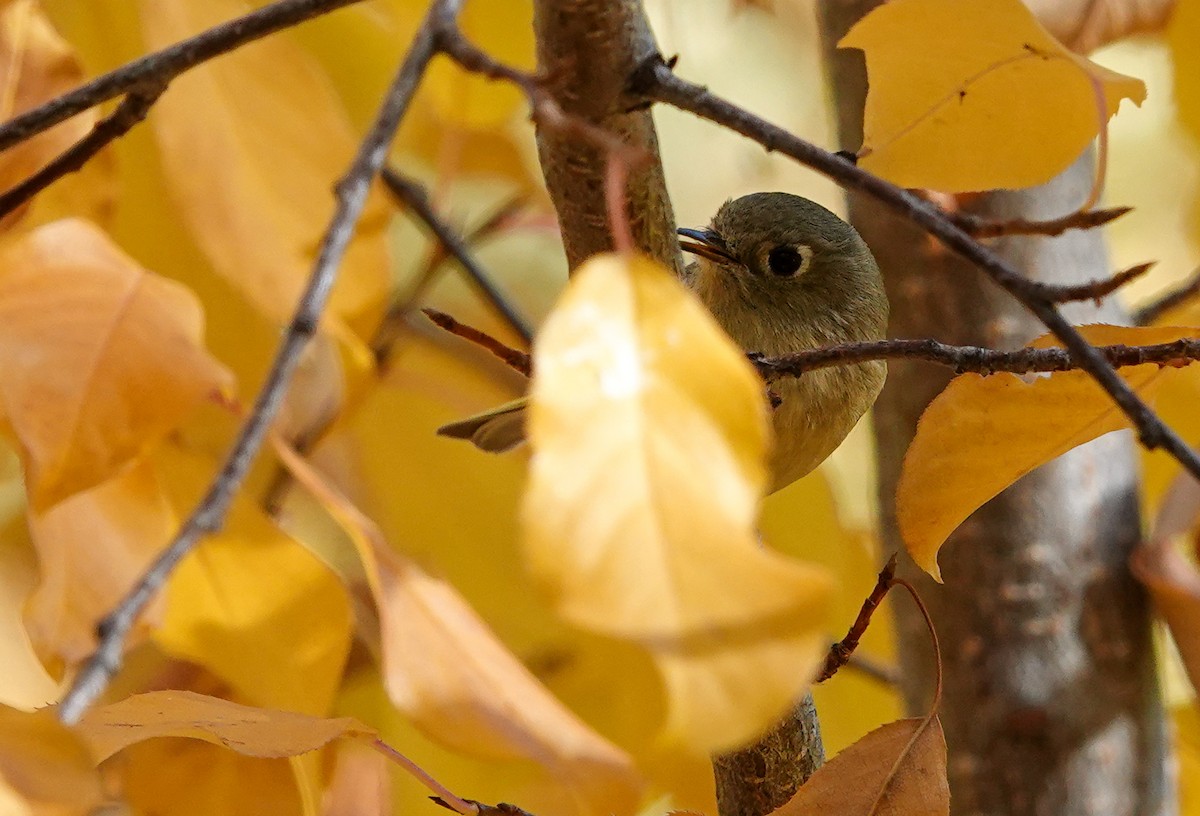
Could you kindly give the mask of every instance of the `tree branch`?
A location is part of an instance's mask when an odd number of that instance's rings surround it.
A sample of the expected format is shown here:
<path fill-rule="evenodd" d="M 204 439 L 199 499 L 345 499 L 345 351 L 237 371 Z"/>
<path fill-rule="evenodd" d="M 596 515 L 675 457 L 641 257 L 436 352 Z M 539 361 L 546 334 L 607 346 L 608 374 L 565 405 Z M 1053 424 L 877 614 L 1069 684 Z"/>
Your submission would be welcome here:
<path fill-rule="evenodd" d="M 220 529 L 234 496 L 246 476 L 285 395 L 292 374 L 309 339 L 314 334 L 336 278 L 338 267 L 352 238 L 372 183 L 383 167 L 390 144 L 429 63 L 438 50 L 437 37 L 454 19 L 463 0 L 435 0 L 392 82 L 372 126 L 363 139 L 353 161 L 336 188 L 337 206 L 322 240 L 314 268 L 265 381 L 248 418 L 209 489 L 171 543 L 110 615 L 101 622 L 97 649 L 82 668 L 59 708 L 59 718 L 66 724 L 76 723 L 90 704 L 99 696 L 119 667 L 124 640 L 142 609 L 167 579 L 177 564 L 203 537 Z"/>
<path fill-rule="evenodd" d="M 1200 456 L 1173 431 L 1129 388 L 1106 360 L 1065 319 L 1054 304 L 1044 299 L 1039 285 L 1025 277 L 994 251 L 975 240 L 938 208 L 915 195 L 861 169 L 845 159 L 816 146 L 675 75 L 659 55 L 652 56 L 633 74 L 631 88 L 651 100 L 666 103 L 728 128 L 820 172 L 846 188 L 863 192 L 940 240 L 946 246 L 978 267 L 1036 316 L 1062 342 L 1079 366 L 1093 376 L 1130 420 L 1147 449 L 1164 448 L 1195 477 L 1200 480 Z"/>
<path fill-rule="evenodd" d="M 190 38 L 121 66 L 0 125 L 0 152 L 5 150 L 87 109 L 138 88 L 152 87 L 158 83 L 165 84 L 182 73 L 251 41 L 352 4 L 361 0 L 281 0 L 216 26 Z"/>
<path fill-rule="evenodd" d="M 768 381 L 784 376 L 799 376 L 817 369 L 848 365 L 875 360 L 916 360 L 933 363 L 954 369 L 956 374 L 971 373 L 986 375 L 1003 372 L 1018 374 L 1063 372 L 1084 369 L 1064 348 L 1029 348 L 1007 351 L 971 346 L 951 345 L 930 339 L 888 340 L 835 345 L 773 357 L 752 356 L 752 362 Z M 1115 368 L 1146 364 L 1169 366 L 1185 365 L 1200 359 L 1200 339 L 1183 339 L 1167 343 L 1142 346 L 1113 345 L 1093 347 L 1101 358 Z"/>
<path fill-rule="evenodd" d="M 1132 317 L 1134 324 L 1144 326 L 1154 323 L 1164 314 L 1170 310 L 1196 297 L 1200 292 L 1200 269 L 1193 272 L 1192 277 L 1177 287 L 1168 291 L 1154 300 L 1135 311 Z"/>
<path fill-rule="evenodd" d="M 1056 236 L 1072 229 L 1092 229 L 1106 224 L 1130 212 L 1132 208 L 1127 206 L 1105 209 L 1079 210 L 1059 218 L 1041 221 L 1019 218 L 1006 220 L 987 218 L 972 213 L 960 211 L 947 213 L 947 217 L 965 232 L 976 238 L 993 238 L 1014 235 L 1031 235 Z"/>
<path fill-rule="evenodd" d="M 543 173 L 560 221 L 568 263 L 572 269 L 594 254 L 615 249 L 610 210 L 626 219 L 634 246 L 680 275 L 684 268 L 675 233 L 675 220 L 658 156 L 657 135 L 649 110 L 633 110 L 625 83 L 636 67 L 658 50 L 639 0 L 534 0 L 534 23 L 540 72 L 549 79 L 549 93 L 566 115 L 610 134 L 612 138 L 652 158 L 629 174 L 621 206 L 611 206 L 606 191 L 610 188 L 609 163 L 614 154 L 570 137 L 569 133 L 539 123 L 537 139 Z"/>
<path fill-rule="evenodd" d="M 148 80 L 143 87 L 132 89 L 110 115 L 98 122 L 89 133 L 31 176 L 0 195 L 0 219 L 14 211 L 62 177 L 79 169 L 106 146 L 122 136 L 145 118 L 150 109 L 166 89 L 166 81 Z"/>
<path fill-rule="evenodd" d="M 442 246 L 461 266 L 478 292 L 500 315 L 519 336 L 528 343 L 532 338 L 532 329 L 524 319 L 508 302 L 476 260 L 464 239 L 443 220 L 435 212 L 425 189 L 421 185 L 390 167 L 385 167 L 382 172 L 382 178 L 389 191 L 421 220 Z M 377 361 L 387 354 L 380 345 L 373 343 Z M 389 312 L 381 322 L 385 327 L 396 318 Z"/>

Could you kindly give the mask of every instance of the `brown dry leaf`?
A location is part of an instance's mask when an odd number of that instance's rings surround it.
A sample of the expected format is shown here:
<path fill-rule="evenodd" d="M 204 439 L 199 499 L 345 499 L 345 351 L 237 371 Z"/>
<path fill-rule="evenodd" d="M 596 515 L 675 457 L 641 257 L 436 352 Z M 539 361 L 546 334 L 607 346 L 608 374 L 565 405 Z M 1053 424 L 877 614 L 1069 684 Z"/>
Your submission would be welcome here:
<path fill-rule="evenodd" d="M 0 121 L 5 121 L 83 83 L 84 73 L 72 49 L 49 24 L 36 0 L 12 0 L 0 6 Z M 0 154 L 0 190 L 6 190 L 24 180 L 89 132 L 97 117 L 94 109 L 74 117 Z M 4 223 L 11 223 L 13 216 L 8 217 Z"/>
<path fill-rule="evenodd" d="M 726 748 L 755 734 L 783 711 L 808 680 L 820 653 L 831 586 L 827 574 L 759 546 L 755 531 L 759 501 L 764 488 L 767 424 L 762 382 L 701 303 L 670 274 L 645 258 L 628 258 L 597 255 L 576 272 L 537 341 L 528 431 L 533 457 L 523 511 L 528 561 L 562 617 L 578 626 L 641 643 L 659 661 L 670 686 L 668 736 L 703 751 Z"/>
<path fill-rule="evenodd" d="M 74 733 L 58 722 L 51 708 L 31 713 L 0 707 L 0 812 L 8 816 L 79 816 L 92 813 L 103 801 L 100 778 L 84 742 Z"/>
<path fill-rule="evenodd" d="M 374 730 L 355 719 L 347 717 L 325 719 L 291 712 L 250 707 L 229 701 L 192 692 L 171 690 L 134 695 L 118 702 L 90 710 L 75 729 L 88 744 L 96 761 L 101 762 L 130 745 L 158 737 L 181 737 L 201 740 L 228 748 L 242 755 L 263 758 L 289 757 L 315 750 L 342 736 L 375 740 Z"/>
<path fill-rule="evenodd" d="M 1086 54 L 1104 45 L 1129 36 L 1160 31 L 1164 26 L 1179 0 L 1023 0 L 1039 21 L 1055 38 L 1074 51 Z"/>
<path fill-rule="evenodd" d="M 935 717 L 898 720 L 878 728 L 841 752 L 823 766 L 805 783 L 791 800 L 773 812 L 773 816 L 944 816 L 949 813 L 949 793 L 946 764 L 946 745 L 940 720 Z"/>
<path fill-rule="evenodd" d="M 309 274 L 319 240 L 334 206 L 333 185 L 349 164 L 358 143 L 325 74 L 285 33 L 268 38 L 179 77 L 159 103 L 150 119 L 161 148 L 164 167 L 176 194 L 180 212 L 215 268 L 265 314 L 279 320 L 289 315 Z M 378 310 L 387 294 L 389 259 L 384 232 L 389 214 L 382 196 L 372 197 L 343 263 L 331 306 L 334 315 L 350 318 Z M 238 0 L 141 0 L 141 20 L 148 47 L 163 47 L 249 10 L 247 4 Z"/>
<path fill-rule="evenodd" d="M 202 347 L 203 317 L 196 297 L 183 286 L 143 270 L 95 227 L 84 221 L 66 220 L 42 227 L 0 250 L 0 413 L 20 447 L 32 507 L 41 512 L 71 495 L 101 483 L 176 427 L 203 398 L 230 387 L 230 374 Z"/>
<path fill-rule="evenodd" d="M 851 29 L 838 46 L 863 49 L 866 56 L 870 88 L 866 102 L 861 166 L 902 186 L 930 188 L 947 192 L 965 192 L 999 188 L 1021 188 L 1043 183 L 1062 171 L 1079 156 L 1126 97 L 1140 105 L 1146 94 L 1142 81 L 1113 72 L 1067 50 L 1050 35 L 1019 0 L 977 0 L 966 5 L 953 0 L 893 0 L 874 9 Z"/>
<path fill-rule="evenodd" d="M 938 579 L 937 552 L 950 533 L 975 510 L 1026 473 L 1077 446 L 1112 431 L 1130 427 L 1129 421 L 1091 376 L 1080 370 L 1026 378 L 1006 373 L 959 376 L 926 408 L 904 461 L 896 496 L 899 527 L 909 552 L 922 568 Z M 1135 328 L 1095 325 L 1078 328 L 1092 345 L 1146 345 L 1200 336 L 1200 329 L 1171 327 Z M 1150 364 L 1120 369 L 1121 377 L 1144 399 L 1151 399 L 1162 380 L 1181 373 L 1181 368 Z M 1053 344 L 1048 336 L 1031 345 L 1044 347 Z"/>
<path fill-rule="evenodd" d="M 94 650 L 96 624 L 116 605 L 176 531 L 176 519 L 163 494 L 153 466 L 140 460 L 119 476 L 92 489 L 76 495 L 41 514 L 30 514 L 29 529 L 39 557 L 41 580 L 26 607 L 26 622 L 32 641 L 42 658 L 56 665 L 77 663 Z M 133 643 L 159 618 L 160 608 L 157 602 L 139 620 Z"/>
<path fill-rule="evenodd" d="M 377 526 L 290 449 L 275 440 L 275 450 L 293 474 L 336 518 L 358 548 L 379 613 L 384 681 L 391 699 L 422 731 L 451 748 L 472 755 L 503 759 L 529 759 L 550 771 L 553 782 L 568 790 L 581 814 L 628 814 L 636 811 L 641 785 L 629 756 L 593 731 L 553 697 L 488 628 L 451 585 L 430 575 L 388 546 Z"/>

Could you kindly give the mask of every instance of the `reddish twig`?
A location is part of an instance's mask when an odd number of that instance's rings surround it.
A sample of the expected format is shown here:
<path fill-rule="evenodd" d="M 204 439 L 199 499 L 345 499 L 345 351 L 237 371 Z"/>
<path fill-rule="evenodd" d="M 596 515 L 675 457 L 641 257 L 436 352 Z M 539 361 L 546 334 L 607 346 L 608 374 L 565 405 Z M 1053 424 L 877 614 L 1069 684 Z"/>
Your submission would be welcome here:
<path fill-rule="evenodd" d="M 961 211 L 946 213 L 948 218 L 965 232 L 978 239 L 993 238 L 1014 235 L 1031 235 L 1056 236 L 1073 229 L 1092 229 L 1106 224 L 1130 212 L 1133 208 L 1124 206 L 1105 209 L 1078 210 L 1060 218 L 1043 221 L 1020 219 L 1001 220 L 988 218 Z"/>
<path fill-rule="evenodd" d="M 831 646 L 823 667 L 816 680 L 819 683 L 830 679 L 837 671 L 848 663 L 870 623 L 873 615 L 887 594 L 894 579 L 897 563 L 897 556 L 893 554 L 879 574 L 875 585 L 863 603 L 857 616 L 844 638 Z"/>
<path fill-rule="evenodd" d="M 1130 282 L 1142 276 L 1152 268 L 1155 262 L 1147 262 L 1132 267 L 1105 279 L 1101 279 L 1080 284 L 1058 285 L 1035 282 L 1035 291 L 1039 291 L 1042 297 L 1050 302 L 1059 303 L 1087 300 L 1095 300 L 1098 306 L 1100 300 Z"/>
<path fill-rule="evenodd" d="M 532 366 L 530 355 L 510 347 L 483 331 L 462 323 L 447 314 L 431 308 L 424 308 L 420 310 L 432 321 L 442 329 L 477 345 L 485 349 L 515 370 L 527 377 L 531 376 Z"/>

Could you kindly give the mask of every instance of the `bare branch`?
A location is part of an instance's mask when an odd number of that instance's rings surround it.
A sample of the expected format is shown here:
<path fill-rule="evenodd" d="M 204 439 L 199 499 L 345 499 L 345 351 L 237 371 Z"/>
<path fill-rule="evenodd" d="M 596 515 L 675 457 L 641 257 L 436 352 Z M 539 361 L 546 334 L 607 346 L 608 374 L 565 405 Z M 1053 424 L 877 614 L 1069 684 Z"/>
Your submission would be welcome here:
<path fill-rule="evenodd" d="M 1117 273 L 1110 278 L 1069 285 L 1057 285 L 1034 281 L 1042 298 L 1050 302 L 1059 303 L 1087 300 L 1093 300 L 1098 304 L 1102 299 L 1128 283 L 1142 276 L 1152 268 L 1155 262 L 1147 262 Z"/>
<path fill-rule="evenodd" d="M 137 89 L 166 83 L 188 70 L 251 41 L 352 4 L 361 0 L 280 0 L 274 3 L 209 29 L 195 36 L 121 66 L 0 125 L 0 152 L 96 105 Z"/>
<path fill-rule="evenodd" d="M 392 82 L 372 126 L 361 143 L 354 160 L 336 188 L 337 206 L 322 240 L 314 268 L 265 381 L 248 418 L 210 488 L 170 544 L 110 615 L 101 622 L 97 649 L 81 669 L 58 710 L 60 720 L 73 725 L 102 692 L 119 667 L 124 641 L 140 612 L 170 575 L 176 565 L 203 537 L 221 528 L 234 496 L 248 472 L 285 395 L 292 374 L 309 339 L 314 334 L 336 278 L 338 267 L 352 238 L 371 186 L 386 161 L 388 148 L 432 57 L 437 53 L 437 34 L 452 23 L 463 0 L 435 0 Z"/>
<path fill-rule="evenodd" d="M 993 238 L 1014 235 L 1033 235 L 1056 236 L 1072 229 L 1092 229 L 1106 224 L 1130 212 L 1132 207 L 1123 206 L 1109 209 L 1078 210 L 1060 218 L 1044 221 L 1033 221 L 1025 219 L 996 220 L 965 212 L 947 213 L 948 218 L 965 232 L 976 238 Z"/>
<path fill-rule="evenodd" d="M 1137 310 L 1133 315 L 1133 322 L 1137 325 L 1145 326 L 1155 322 L 1168 311 L 1196 297 L 1200 292 L 1200 269 L 1196 269 L 1188 280 L 1179 286 L 1170 290 Z"/>
<path fill-rule="evenodd" d="M 14 211 L 62 177 L 82 168 L 84 164 L 106 146 L 122 136 L 145 118 L 150 109 L 166 89 L 166 82 L 156 80 L 146 82 L 145 87 L 132 89 L 111 114 L 97 123 L 89 133 L 33 175 L 0 195 L 0 219 Z"/>
<path fill-rule="evenodd" d="M 940 240 L 946 246 L 974 264 L 1031 311 L 1065 345 L 1073 359 L 1099 383 L 1131 421 L 1143 445 L 1149 449 L 1164 448 L 1194 476 L 1200 480 L 1200 457 L 1143 402 L 1096 349 L 1065 319 L 1053 303 L 1043 299 L 1041 289 L 993 251 L 976 240 L 949 219 L 943 211 L 915 195 L 865 171 L 845 159 L 820 148 L 675 75 L 658 54 L 644 63 L 631 79 L 631 87 L 652 100 L 669 104 L 742 134 L 770 150 L 778 151 L 820 172 L 848 189 L 860 190 Z"/>
<path fill-rule="evenodd" d="M 896 573 L 897 557 L 894 553 L 877 576 L 877 582 L 863 603 L 857 616 L 848 631 L 846 637 L 831 646 L 823 667 L 815 682 L 819 683 L 830 679 L 836 672 L 850 661 L 868 627 L 875 612 L 887 594 Z"/>
<path fill-rule="evenodd" d="M 484 348 L 519 373 L 527 377 L 532 375 L 532 362 L 529 354 L 509 347 L 482 331 L 460 322 L 446 313 L 430 308 L 425 308 L 421 311 L 439 327 L 448 332 Z"/>
<path fill-rule="evenodd" d="M 834 345 L 772 357 L 751 355 L 752 361 L 768 382 L 783 376 L 798 376 L 823 368 L 856 364 L 873 360 L 901 359 L 923 361 L 953 368 L 957 374 L 970 373 L 985 375 L 1003 372 L 1018 374 L 1063 372 L 1083 369 L 1082 365 L 1064 348 L 1028 348 L 1006 351 L 970 346 L 949 345 L 930 339 L 913 340 L 888 340 Z M 1167 343 L 1138 346 L 1116 345 L 1092 347 L 1099 357 L 1115 368 L 1147 364 L 1178 366 L 1200 360 L 1200 339 L 1183 339 Z"/>
<path fill-rule="evenodd" d="M 382 178 L 389 191 L 406 206 L 428 227 L 445 251 L 457 260 L 478 292 L 483 296 L 518 335 L 528 343 L 532 337 L 532 329 L 524 319 L 505 298 L 476 260 L 463 237 L 456 233 L 434 210 L 426 191 L 421 185 L 390 167 L 384 167 Z M 377 344 L 373 344 L 377 359 L 387 355 Z M 385 326 L 397 318 L 389 312 L 381 323 Z"/>

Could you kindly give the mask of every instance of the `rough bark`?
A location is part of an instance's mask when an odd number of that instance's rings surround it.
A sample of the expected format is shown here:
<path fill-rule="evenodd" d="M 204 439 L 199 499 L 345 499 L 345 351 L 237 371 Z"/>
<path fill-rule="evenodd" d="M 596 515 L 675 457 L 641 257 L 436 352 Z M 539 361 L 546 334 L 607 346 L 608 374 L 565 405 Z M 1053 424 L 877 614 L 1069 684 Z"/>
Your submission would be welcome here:
<path fill-rule="evenodd" d="M 634 242 L 644 252 L 680 273 L 682 265 L 675 232 L 675 221 L 658 156 L 657 135 L 649 109 L 627 111 L 633 101 L 626 95 L 626 84 L 634 68 L 657 49 L 639 0 L 536 0 L 534 17 L 539 69 L 551 79 L 552 93 L 565 112 L 604 128 L 651 155 L 653 160 L 631 172 L 626 196 Z M 602 149 L 569 133 L 543 127 L 537 132 L 539 156 L 547 186 L 557 211 L 569 265 L 573 269 L 592 254 L 613 249 L 604 194 L 607 157 Z"/>
<path fill-rule="evenodd" d="M 918 587 L 938 627 L 945 670 L 943 721 L 950 753 L 949 770 L 953 813 L 1001 815 L 1161 814 L 1174 809 L 1166 790 L 1164 725 L 1156 687 L 1146 599 L 1125 564 L 1139 533 L 1133 442 L 1127 434 L 1114 434 L 1083 447 L 1033 472 L 973 515 L 950 539 L 941 556 L 945 586 L 939 586 L 907 562 L 900 568 Z M 1013 348 L 1044 331 L 1036 320 L 969 266 L 869 200 L 851 195 L 850 217 L 880 260 L 892 305 L 890 335 Z M 947 384 L 948 374 L 916 363 L 896 363 L 874 411 L 874 424 L 879 453 L 880 498 L 886 550 L 903 549 L 895 524 L 894 492 L 902 460 L 924 406 Z M 1013 237 L 1000 240 L 996 247 L 1034 279 L 1061 284 L 1106 277 L 1110 268 L 1100 232 L 1075 231 L 1056 238 Z M 835 52 L 833 45 L 874 0 L 822 0 L 820 10 L 842 146 L 854 150 L 861 144 L 865 72 L 860 51 Z M 1080 206 L 1091 184 L 1093 161 L 1087 154 L 1061 175 L 1040 188 L 989 193 L 961 202 L 971 211 L 988 217 L 1050 218 Z M 924 624 L 908 604 L 896 604 L 906 702 L 913 713 L 925 711 L 932 691 L 934 662 Z M 1067 312 L 1075 322 L 1123 322 L 1124 315 L 1111 300 L 1101 307 L 1078 303 Z"/>
<path fill-rule="evenodd" d="M 812 695 L 806 695 L 785 719 L 751 746 L 717 757 L 713 760 L 719 816 L 764 816 L 788 801 L 796 791 L 824 762 L 824 749 Z"/>

